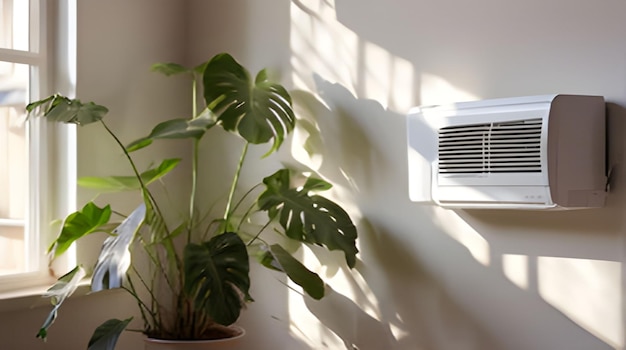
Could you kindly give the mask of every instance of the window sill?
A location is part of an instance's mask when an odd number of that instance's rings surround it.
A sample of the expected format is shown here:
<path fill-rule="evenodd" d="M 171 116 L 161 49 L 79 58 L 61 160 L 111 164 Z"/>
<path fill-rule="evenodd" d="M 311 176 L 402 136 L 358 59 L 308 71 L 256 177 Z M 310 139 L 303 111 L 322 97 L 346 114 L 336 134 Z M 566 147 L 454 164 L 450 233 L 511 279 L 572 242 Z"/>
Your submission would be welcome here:
<path fill-rule="evenodd" d="M 39 286 L 26 288 L 3 292 L 0 292 L 0 313 L 22 310 L 46 305 L 50 305 L 50 299 L 42 297 L 51 285 Z M 80 283 L 76 290 L 70 298 L 81 296 L 88 294 L 90 290 L 89 280 L 87 279 Z"/>

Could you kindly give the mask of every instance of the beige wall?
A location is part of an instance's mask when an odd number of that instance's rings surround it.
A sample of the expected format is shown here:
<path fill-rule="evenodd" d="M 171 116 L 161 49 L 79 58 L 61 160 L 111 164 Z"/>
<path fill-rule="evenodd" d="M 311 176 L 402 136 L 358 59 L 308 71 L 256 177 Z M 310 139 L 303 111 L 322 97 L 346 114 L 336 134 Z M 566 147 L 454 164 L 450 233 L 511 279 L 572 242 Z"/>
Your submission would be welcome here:
<path fill-rule="evenodd" d="M 621 1 L 590 2 L 586 1 L 408 1 L 342 0 L 256 1 L 197 1 L 192 1 L 194 46 L 190 57 L 198 60 L 218 51 L 230 51 L 249 66 L 279 71 L 285 81 L 306 92 L 295 93 L 301 116 L 315 115 L 313 133 L 301 130 L 298 139 L 310 141 L 317 153 L 312 158 L 297 147 L 284 151 L 282 159 L 312 169 L 336 183 L 335 197 L 350 206 L 360 225 L 360 261 L 351 277 L 343 278 L 344 270 L 321 270 L 337 293 L 321 303 L 303 303 L 297 293 L 290 293 L 286 301 L 270 302 L 265 290 L 276 290 L 275 286 L 263 288 L 256 284 L 257 301 L 242 321 L 250 328 L 248 341 L 276 349 L 283 339 L 297 338 L 302 349 L 341 348 L 344 340 L 364 349 L 624 349 L 624 209 L 623 139 L 626 98 L 626 45 L 624 41 L 626 4 Z M 611 161 L 615 167 L 612 192 L 604 209 L 566 212 L 450 210 L 408 202 L 405 115 L 412 105 L 552 93 L 602 94 L 611 104 L 609 120 Z M 326 323 L 327 329 L 306 313 L 307 305 Z M 221 34 L 215 40 L 202 40 L 213 32 Z M 284 328 L 284 337 L 273 331 Z"/>
<path fill-rule="evenodd" d="M 152 122 L 167 113 L 186 109 L 180 105 L 149 107 L 179 86 L 159 88 L 159 78 L 147 73 L 147 64 L 164 60 L 186 60 L 196 63 L 219 51 L 228 51 L 254 70 L 264 67 L 300 92 L 294 93 L 300 116 L 309 120 L 309 129 L 300 129 L 291 147 L 285 147 L 279 160 L 314 170 L 336 184 L 333 196 L 349 207 L 360 228 L 359 262 L 352 274 L 333 266 L 319 270 L 335 291 L 322 302 L 303 301 L 298 293 L 288 292 L 274 274 L 255 269 L 252 292 L 255 299 L 240 322 L 248 329 L 247 343 L 258 349 L 341 349 L 346 342 L 362 349 L 624 349 L 625 233 L 624 225 L 625 199 L 623 170 L 626 92 L 625 2 L 615 0 L 596 2 L 573 0 L 500 2 L 496 1 L 352 0 L 260 0 L 112 1 L 80 0 L 79 9 L 78 93 L 85 99 L 96 99 L 112 107 L 111 125 L 122 130 L 129 139 L 136 137 L 139 114 Z M 615 166 L 613 184 L 606 208 L 571 212 L 485 211 L 452 211 L 409 202 L 406 157 L 405 114 L 412 105 L 460 100 L 544 94 L 549 93 L 578 93 L 604 95 L 609 102 L 610 160 Z M 115 294 L 78 298 L 67 305 L 53 330 L 49 344 L 27 342 L 16 335 L 39 326 L 45 309 L 0 315 L 0 340 L 9 339 L 10 349 L 82 349 L 94 325 L 109 317 L 124 317 L 133 303 Z M 80 175 L 102 170 L 92 154 L 103 156 L 99 140 L 89 132 L 81 138 Z M 140 337 L 125 334 L 122 349 L 139 349 Z M 300 152 L 303 139 L 313 145 L 314 156 Z M 228 177 L 231 170 L 224 166 L 214 177 Z M 208 158 L 223 160 L 214 153 Z M 82 202 L 90 196 L 81 192 Z"/>

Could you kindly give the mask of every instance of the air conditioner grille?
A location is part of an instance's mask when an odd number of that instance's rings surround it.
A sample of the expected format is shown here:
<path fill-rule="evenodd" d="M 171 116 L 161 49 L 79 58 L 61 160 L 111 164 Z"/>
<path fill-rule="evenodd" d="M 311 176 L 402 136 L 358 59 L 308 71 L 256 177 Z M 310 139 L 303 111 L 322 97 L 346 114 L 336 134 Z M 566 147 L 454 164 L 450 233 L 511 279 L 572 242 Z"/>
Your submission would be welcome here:
<path fill-rule="evenodd" d="M 438 151 L 439 173 L 444 174 L 508 173 L 534 173 L 541 172 L 540 150 L 542 118 L 508 122 L 453 126 L 445 127 L 439 130 L 439 146 Z"/>

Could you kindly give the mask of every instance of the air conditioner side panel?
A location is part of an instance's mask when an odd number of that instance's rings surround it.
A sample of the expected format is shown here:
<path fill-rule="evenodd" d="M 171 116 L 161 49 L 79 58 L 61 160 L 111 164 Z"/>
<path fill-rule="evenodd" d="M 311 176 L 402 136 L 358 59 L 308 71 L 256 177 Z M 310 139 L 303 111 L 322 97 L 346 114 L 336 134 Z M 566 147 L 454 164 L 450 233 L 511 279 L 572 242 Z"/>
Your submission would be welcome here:
<path fill-rule="evenodd" d="M 548 121 L 548 173 L 551 195 L 554 202 L 560 206 L 569 208 L 600 207 L 604 205 L 606 194 L 605 190 L 606 180 L 606 129 L 605 106 L 604 98 L 600 96 L 559 95 L 553 100 Z"/>

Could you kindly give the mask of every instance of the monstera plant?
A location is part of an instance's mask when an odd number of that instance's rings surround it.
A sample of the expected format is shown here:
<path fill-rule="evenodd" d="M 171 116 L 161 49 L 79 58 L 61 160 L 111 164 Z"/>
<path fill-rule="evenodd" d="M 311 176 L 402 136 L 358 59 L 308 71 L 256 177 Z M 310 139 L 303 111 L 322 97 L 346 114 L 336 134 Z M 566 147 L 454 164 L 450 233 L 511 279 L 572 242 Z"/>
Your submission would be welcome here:
<path fill-rule="evenodd" d="M 88 235 L 99 232 L 107 235 L 94 269 L 79 266 L 60 278 L 48 291 L 46 296 L 51 297 L 53 308 L 36 336 L 45 339 L 61 305 L 86 275 L 91 275 L 91 291 L 119 288 L 129 293 L 136 301 L 143 323 L 143 331 L 149 338 L 190 340 L 228 337 L 226 328 L 237 320 L 245 303 L 251 301 L 249 269 L 250 256 L 269 268 L 283 273 L 313 298 L 320 299 L 324 294 L 324 281 L 293 255 L 300 245 L 315 245 L 343 252 L 347 266 L 354 267 L 356 259 L 356 228 L 347 213 L 338 204 L 318 194 L 332 186 L 324 180 L 297 174 L 300 181 L 294 185 L 294 171 L 283 168 L 261 179 L 257 186 L 242 190 L 239 183 L 250 144 L 271 144 L 265 157 L 277 151 L 296 123 L 290 96 L 284 87 L 268 79 L 264 69 L 253 80 L 246 69 L 228 54 L 219 54 L 199 66 L 188 68 L 173 63 L 155 64 L 151 69 L 166 75 L 187 75 L 192 83 L 193 105 L 191 117 L 167 120 L 146 131 L 147 136 L 125 144 L 104 121 L 108 108 L 92 102 L 86 103 L 57 94 L 27 105 L 29 117 L 42 117 L 52 122 L 71 123 L 79 125 L 98 124 L 112 137 L 128 164 L 128 174 L 80 178 L 79 185 L 104 191 L 135 191 L 137 207 L 126 216 L 111 206 L 90 202 L 65 218 L 60 233 L 50 248 L 51 259 L 59 257 L 76 241 Z M 190 178 L 191 188 L 188 198 L 188 214 L 172 222 L 154 193 L 154 186 L 164 186 L 175 191 L 180 184 L 167 182 L 166 174 L 178 166 L 180 159 L 164 159 L 147 169 L 139 169 L 133 158 L 136 152 L 149 152 L 151 143 L 162 139 L 187 139 L 191 145 Z M 223 131 L 242 140 L 242 151 L 231 181 L 223 186 L 228 195 L 223 208 L 215 215 L 199 210 L 198 197 L 206 195 L 198 191 L 198 180 L 212 181 L 211 174 L 202 174 L 203 153 L 212 151 L 199 146 L 206 134 Z M 130 323 L 131 318 L 107 320 L 95 330 L 88 345 L 88 349 L 113 349 L 120 335 Z M 266 235 L 279 235 L 280 239 L 268 239 Z"/>

